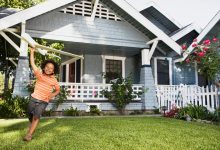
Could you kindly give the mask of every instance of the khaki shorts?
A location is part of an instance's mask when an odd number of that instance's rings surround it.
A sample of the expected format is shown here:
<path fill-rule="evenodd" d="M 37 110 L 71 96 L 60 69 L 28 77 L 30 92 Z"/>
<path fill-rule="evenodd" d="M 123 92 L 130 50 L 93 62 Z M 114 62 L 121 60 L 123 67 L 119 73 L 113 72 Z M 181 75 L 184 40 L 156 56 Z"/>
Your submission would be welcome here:
<path fill-rule="evenodd" d="M 48 104 L 49 103 L 40 100 L 34 99 L 36 98 L 31 97 L 31 99 L 28 105 L 28 108 L 27 109 L 29 121 L 32 122 L 33 117 L 40 118 L 43 113 L 45 110 Z"/>

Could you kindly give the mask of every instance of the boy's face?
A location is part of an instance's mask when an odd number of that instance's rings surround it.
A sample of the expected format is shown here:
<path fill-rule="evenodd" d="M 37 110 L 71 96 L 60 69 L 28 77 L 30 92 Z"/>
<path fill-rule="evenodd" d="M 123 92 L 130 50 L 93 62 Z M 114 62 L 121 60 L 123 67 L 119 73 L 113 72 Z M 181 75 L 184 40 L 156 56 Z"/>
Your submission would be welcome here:
<path fill-rule="evenodd" d="M 54 74 L 54 65 L 52 63 L 48 63 L 45 65 L 44 72 L 46 75 L 50 75 Z"/>

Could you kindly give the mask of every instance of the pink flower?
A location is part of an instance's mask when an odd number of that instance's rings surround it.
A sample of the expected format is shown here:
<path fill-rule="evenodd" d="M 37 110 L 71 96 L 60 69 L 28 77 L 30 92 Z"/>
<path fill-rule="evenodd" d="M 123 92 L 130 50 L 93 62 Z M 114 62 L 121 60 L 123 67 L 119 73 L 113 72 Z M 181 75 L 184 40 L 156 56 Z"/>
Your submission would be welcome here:
<path fill-rule="evenodd" d="M 98 95 L 97 91 L 93 91 L 93 96 L 95 97 L 99 96 Z"/>
<path fill-rule="evenodd" d="M 186 63 L 190 63 L 190 59 L 188 57 L 186 60 Z"/>
<path fill-rule="evenodd" d="M 195 43 L 191 45 L 193 46 L 191 47 L 197 47 L 197 44 Z"/>
<path fill-rule="evenodd" d="M 209 40 L 205 40 L 204 39 L 203 44 L 209 46 L 211 43 L 212 42 L 208 39 Z"/>
<path fill-rule="evenodd" d="M 182 44 L 182 50 L 186 50 L 187 48 L 188 47 L 184 44 L 183 46 Z"/>
<path fill-rule="evenodd" d="M 194 39 L 193 42 L 197 42 L 197 39 Z"/>
<path fill-rule="evenodd" d="M 204 57 L 205 53 L 204 52 L 200 52 L 199 51 L 198 56 L 203 57 Z"/>
<path fill-rule="evenodd" d="M 208 47 L 204 47 L 203 50 L 206 51 L 210 49 Z"/>
<path fill-rule="evenodd" d="M 212 41 L 215 42 L 219 41 L 218 40 L 215 36 Z"/>

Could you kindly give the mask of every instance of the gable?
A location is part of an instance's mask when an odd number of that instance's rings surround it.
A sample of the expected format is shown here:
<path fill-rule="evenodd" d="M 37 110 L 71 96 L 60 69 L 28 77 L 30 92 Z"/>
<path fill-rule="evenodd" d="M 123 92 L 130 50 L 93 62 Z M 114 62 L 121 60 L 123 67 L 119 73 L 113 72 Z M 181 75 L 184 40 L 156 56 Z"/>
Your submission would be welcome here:
<path fill-rule="evenodd" d="M 53 11 L 31 19 L 27 21 L 26 26 L 26 32 L 30 34 L 32 37 L 48 39 L 53 40 L 58 40 L 70 42 L 84 43 L 97 44 L 111 45 L 120 46 L 132 47 L 141 48 L 146 48 L 146 43 L 149 39 L 142 33 L 138 31 L 132 26 L 128 23 L 123 21 L 118 21 L 102 19 L 98 18 L 94 21 L 89 17 L 80 15 L 75 15 L 63 13 L 58 10 L 57 11 Z"/>
<path fill-rule="evenodd" d="M 180 46 L 161 30 L 156 26 L 153 24 L 146 18 L 124 0 L 99 0 L 100 4 L 101 3 L 113 12 L 118 16 L 127 22 L 151 39 L 155 39 L 156 38 L 158 39 L 173 50 L 178 54 L 181 54 L 181 50 Z M 38 5 L 22 11 L 4 18 L 0 20 L 1 24 L 0 25 L 0 30 L 2 30 L 30 19 L 41 15 L 48 12 L 65 6 L 71 3 L 73 3 L 77 1 L 75 0 L 50 0 Z"/>
<path fill-rule="evenodd" d="M 93 4 L 92 0 L 83 0 L 75 4 L 70 5 L 65 8 L 61 10 L 61 12 L 69 14 L 91 17 L 93 11 L 94 3 Z M 98 3 L 96 10 L 95 17 L 98 18 L 110 20 L 120 21 L 122 20 L 107 8 L 100 3 Z"/>

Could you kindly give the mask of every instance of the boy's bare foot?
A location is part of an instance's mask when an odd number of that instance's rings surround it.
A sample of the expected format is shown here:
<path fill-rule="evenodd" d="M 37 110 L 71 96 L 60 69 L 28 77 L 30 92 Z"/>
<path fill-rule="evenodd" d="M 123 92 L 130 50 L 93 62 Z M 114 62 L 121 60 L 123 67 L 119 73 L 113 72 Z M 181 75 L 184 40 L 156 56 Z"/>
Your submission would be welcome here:
<path fill-rule="evenodd" d="M 23 139 L 25 141 L 31 141 L 32 139 L 32 135 L 27 134 Z"/>

